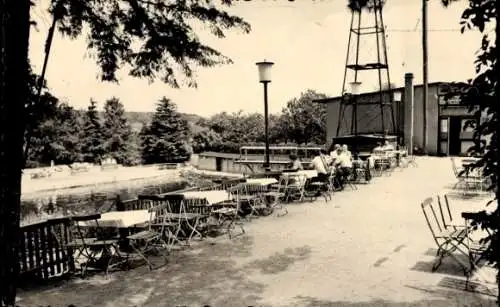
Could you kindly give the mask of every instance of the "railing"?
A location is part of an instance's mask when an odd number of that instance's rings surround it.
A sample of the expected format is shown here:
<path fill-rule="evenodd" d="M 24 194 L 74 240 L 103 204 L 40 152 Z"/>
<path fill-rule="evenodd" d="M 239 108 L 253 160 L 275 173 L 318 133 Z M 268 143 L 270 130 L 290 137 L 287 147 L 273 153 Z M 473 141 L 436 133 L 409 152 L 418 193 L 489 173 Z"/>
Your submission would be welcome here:
<path fill-rule="evenodd" d="M 70 217 L 52 219 L 42 222 L 21 227 L 21 232 L 19 240 L 19 264 L 20 272 L 23 277 L 31 276 L 37 279 L 44 280 L 69 273 L 74 272 L 74 265 L 73 250 L 67 246 L 72 239 L 71 229 L 72 223 Z M 237 179 L 233 180 L 226 180 L 202 187 L 193 187 L 159 195 L 143 195 L 133 199 L 121 201 L 118 197 L 108 205 L 101 207 L 100 211 L 107 212 L 115 210 L 119 211 L 123 211 L 147 209 L 151 206 L 151 199 L 158 197 L 172 200 L 176 199 L 175 194 L 191 190 L 201 190 L 226 189 L 239 183 L 243 179 Z M 169 195 L 172 195 L 172 199 L 169 199 Z"/>
<path fill-rule="evenodd" d="M 21 227 L 19 247 L 19 266 L 21 276 L 29 275 L 36 278 L 45 280 L 53 277 L 60 276 L 66 273 L 72 272 L 74 268 L 73 251 L 67 247 L 67 243 L 71 240 L 71 231 L 70 233 L 71 222 L 70 218 L 58 218 L 39 223 Z"/>

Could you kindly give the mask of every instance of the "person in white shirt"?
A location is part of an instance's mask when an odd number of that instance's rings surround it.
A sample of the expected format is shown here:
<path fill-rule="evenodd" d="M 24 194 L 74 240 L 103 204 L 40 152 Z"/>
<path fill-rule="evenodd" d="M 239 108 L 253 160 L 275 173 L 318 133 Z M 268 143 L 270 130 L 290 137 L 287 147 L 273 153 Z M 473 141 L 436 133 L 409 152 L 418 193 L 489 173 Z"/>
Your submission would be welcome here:
<path fill-rule="evenodd" d="M 335 144 L 335 146 L 334 144 L 330 153 L 330 157 L 332 161 L 336 161 L 335 160 L 337 157 L 341 149 L 341 146 L 339 144 Z"/>
<path fill-rule="evenodd" d="M 325 158 L 325 154 L 323 150 L 319 153 L 319 154 L 314 157 L 311 162 L 314 168 L 318 174 L 318 177 L 328 175 L 328 164 Z"/>
<path fill-rule="evenodd" d="M 320 182 L 324 183 L 320 191 L 318 191 L 319 193 L 324 192 L 328 190 L 329 172 L 328 160 L 327 155 L 325 150 L 321 150 L 318 155 L 313 158 L 311 162 L 313 166 L 317 173 L 317 177 L 315 177 L 311 179 L 311 183 L 316 182 Z"/>
<path fill-rule="evenodd" d="M 348 148 L 348 146 L 344 144 L 343 146 L 342 144 L 342 152 L 350 157 L 348 158 L 351 159 L 352 159 L 352 155 Z"/>
<path fill-rule="evenodd" d="M 352 167 L 353 167 L 351 155 L 349 151 L 344 149 L 346 147 L 344 147 L 342 151 L 339 155 L 336 160 L 337 169 L 336 176 L 336 180 L 340 190 L 342 190 L 348 177 L 352 172 Z"/>
<path fill-rule="evenodd" d="M 298 158 L 298 157 L 292 154 L 292 155 L 289 156 L 291 161 L 291 170 L 297 171 L 302 170 L 303 170 L 303 167 L 301 162 Z"/>
<path fill-rule="evenodd" d="M 385 140 L 384 147 L 383 145 L 383 150 L 388 151 L 392 151 L 394 150 L 394 146 L 391 144 L 390 144 L 388 140 Z"/>
<path fill-rule="evenodd" d="M 384 146 L 383 148 L 382 143 L 378 142 L 376 147 L 374 148 L 373 148 L 372 152 L 379 152 L 384 150 Z"/>

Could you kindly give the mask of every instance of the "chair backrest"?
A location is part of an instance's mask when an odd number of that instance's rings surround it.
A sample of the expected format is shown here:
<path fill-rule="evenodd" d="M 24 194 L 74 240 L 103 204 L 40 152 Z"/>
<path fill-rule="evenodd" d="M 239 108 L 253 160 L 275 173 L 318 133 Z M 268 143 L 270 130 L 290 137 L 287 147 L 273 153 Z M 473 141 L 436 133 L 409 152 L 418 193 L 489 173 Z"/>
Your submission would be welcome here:
<path fill-rule="evenodd" d="M 241 183 L 241 188 L 244 193 L 248 195 L 258 195 L 263 193 L 267 191 L 268 189 L 269 188 L 265 185 L 258 184 L 242 183 Z"/>
<path fill-rule="evenodd" d="M 439 195 L 437 197 L 439 209 L 442 221 L 442 224 L 445 228 L 452 224 L 453 224 L 453 219 L 450 208 L 449 204 L 449 200 L 447 195 L 443 195 L 441 198 Z"/>
<path fill-rule="evenodd" d="M 182 204 L 181 209 L 183 212 L 208 214 L 210 209 L 209 205 L 208 207 L 208 202 L 206 198 L 198 197 L 194 198 L 185 198 L 182 200 Z"/>
<path fill-rule="evenodd" d="M 84 243 L 85 243 L 85 237 L 89 234 L 88 227 L 85 231 L 82 227 L 81 223 L 84 222 L 90 222 L 95 223 L 96 228 L 100 227 L 99 226 L 98 220 L 100 219 L 101 215 L 102 214 L 92 214 L 88 215 L 82 215 L 69 217 L 72 223 L 72 227 L 71 232 L 73 237 L 76 237 L 75 236 Z"/>
<path fill-rule="evenodd" d="M 441 222 L 437 215 L 435 206 L 434 205 L 433 198 L 429 197 L 423 201 L 421 205 L 424 216 L 430 231 L 432 235 L 434 240 L 438 243 L 437 236 L 440 233 L 444 230 L 444 226 L 439 222 Z"/>
<path fill-rule="evenodd" d="M 291 182 L 291 178 L 297 178 L 294 176 L 298 176 L 298 174 L 295 174 L 290 177 L 291 176 L 282 176 L 278 179 L 278 183 L 276 187 L 277 192 L 280 193 L 285 193 L 290 182 Z"/>
<path fill-rule="evenodd" d="M 460 171 L 457 166 L 454 157 L 450 157 L 451 163 L 452 161 L 452 166 L 455 177 L 457 177 L 457 179 L 460 175 Z"/>

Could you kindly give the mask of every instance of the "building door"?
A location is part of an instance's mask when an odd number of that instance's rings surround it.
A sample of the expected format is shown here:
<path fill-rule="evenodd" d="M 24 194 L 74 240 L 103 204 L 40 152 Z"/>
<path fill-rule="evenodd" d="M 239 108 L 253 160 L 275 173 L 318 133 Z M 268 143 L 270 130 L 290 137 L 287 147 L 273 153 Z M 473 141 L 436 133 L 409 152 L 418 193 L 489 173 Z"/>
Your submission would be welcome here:
<path fill-rule="evenodd" d="M 222 162 L 223 162 L 221 157 L 217 157 L 215 158 L 216 160 L 216 171 L 221 172 L 222 170 Z"/>
<path fill-rule="evenodd" d="M 448 154 L 452 156 L 456 156 L 460 155 L 461 151 L 461 141 L 460 137 L 462 126 L 461 118 L 459 117 L 454 116 L 449 118 L 448 144 L 449 146 L 448 150 Z"/>

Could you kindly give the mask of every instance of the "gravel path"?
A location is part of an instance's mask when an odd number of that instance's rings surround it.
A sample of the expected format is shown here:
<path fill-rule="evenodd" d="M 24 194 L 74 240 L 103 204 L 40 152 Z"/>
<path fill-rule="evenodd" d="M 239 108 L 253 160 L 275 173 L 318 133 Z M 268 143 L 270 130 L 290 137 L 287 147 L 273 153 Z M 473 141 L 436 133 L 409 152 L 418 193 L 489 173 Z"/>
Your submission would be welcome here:
<path fill-rule="evenodd" d="M 430 273 L 435 249 L 420 208 L 420 201 L 441 192 L 453 179 L 450 160 L 442 158 L 422 158 L 417 160 L 420 167 L 395 172 L 389 177 L 375 178 L 372 184 L 359 186 L 357 191 L 347 190 L 336 194 L 330 202 L 320 200 L 314 203 L 292 204 L 288 207 L 289 213 L 285 218 L 272 216 L 255 220 L 246 225 L 247 234 L 231 241 L 225 238 L 202 242 L 173 256 L 169 266 L 150 272 L 143 266 L 131 271 L 113 273 L 108 280 L 100 275 L 83 280 L 77 278 L 55 285 L 19 292 L 20 306 L 66 306 L 71 303 L 80 306 L 293 306 L 299 307 L 350 306 L 495 306 L 493 298 L 474 293 L 462 291 L 460 284 L 464 280 L 459 268 L 452 261 L 445 261 L 437 273 Z M 486 201 L 458 201 L 454 203 L 456 213 L 464 207 L 480 208 Z"/>

